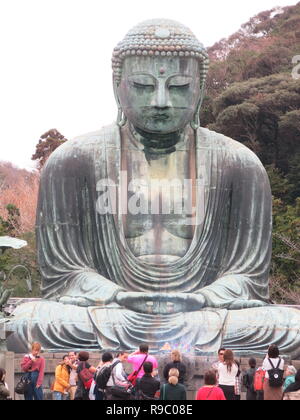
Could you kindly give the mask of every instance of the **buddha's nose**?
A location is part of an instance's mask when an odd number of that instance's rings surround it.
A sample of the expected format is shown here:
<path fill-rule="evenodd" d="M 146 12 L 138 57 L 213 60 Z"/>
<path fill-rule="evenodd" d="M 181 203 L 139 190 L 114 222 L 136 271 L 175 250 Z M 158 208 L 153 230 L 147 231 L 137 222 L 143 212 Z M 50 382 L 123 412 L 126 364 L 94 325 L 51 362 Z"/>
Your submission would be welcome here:
<path fill-rule="evenodd" d="M 153 97 L 153 101 L 152 105 L 157 108 L 162 109 L 168 108 L 171 106 L 168 89 L 167 88 L 164 82 L 165 81 L 159 81 L 158 87 L 154 99 Z"/>

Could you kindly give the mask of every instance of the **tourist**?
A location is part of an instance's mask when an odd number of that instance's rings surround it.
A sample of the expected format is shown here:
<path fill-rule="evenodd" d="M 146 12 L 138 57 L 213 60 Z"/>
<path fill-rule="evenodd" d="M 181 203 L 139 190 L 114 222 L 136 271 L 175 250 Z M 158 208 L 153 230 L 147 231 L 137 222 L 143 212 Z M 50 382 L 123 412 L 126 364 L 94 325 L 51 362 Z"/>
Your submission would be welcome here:
<path fill-rule="evenodd" d="M 55 374 L 55 380 L 53 388 L 53 392 L 54 400 L 64 400 L 66 395 L 67 395 L 71 387 L 70 384 L 70 373 L 72 369 L 71 369 L 68 355 L 65 355 L 62 362 L 56 367 Z"/>
<path fill-rule="evenodd" d="M 70 378 L 69 383 L 70 381 L 70 387 L 69 392 L 70 400 L 74 400 L 77 386 L 77 370 L 79 362 L 77 357 L 77 353 L 73 351 L 68 353 L 69 361 L 69 365 L 71 368 L 70 374 Z"/>
<path fill-rule="evenodd" d="M 235 400 L 235 393 L 236 377 L 238 373 L 238 367 L 234 360 L 234 353 L 230 350 L 225 350 L 224 355 L 224 359 L 223 363 L 220 363 L 218 368 L 219 384 L 220 388 L 223 390 L 226 400 Z"/>
<path fill-rule="evenodd" d="M 109 399 L 107 398 L 111 396 L 109 390 L 107 393 L 107 385 L 110 378 L 110 370 L 108 376 L 108 378 L 104 373 L 104 371 L 112 366 L 113 357 L 112 353 L 108 352 L 104 352 L 102 356 L 101 361 L 98 366 L 97 369 L 95 376 L 95 380 L 96 384 L 95 389 L 95 398 L 96 400 L 100 400 Z M 101 380 L 102 376 L 106 376 L 106 380 L 102 379 Z M 104 380 L 105 384 L 101 385 Z"/>
<path fill-rule="evenodd" d="M 45 369 L 45 359 L 40 356 L 41 351 L 41 347 L 40 343 L 36 342 L 32 344 L 32 348 L 31 353 L 24 356 L 21 363 L 21 367 L 23 371 L 27 373 L 27 378 L 31 381 L 24 395 L 25 400 L 43 400 L 43 384 Z"/>
<path fill-rule="evenodd" d="M 169 377 L 168 382 L 167 384 L 163 384 L 160 389 L 160 400 L 172 400 L 174 401 L 185 400 L 187 399 L 185 386 L 179 383 L 178 378 L 179 380 L 179 372 L 178 370 L 173 368 L 169 372 Z"/>
<path fill-rule="evenodd" d="M 116 386 L 114 385 L 120 386 L 128 389 L 129 383 L 127 380 L 127 376 L 125 372 L 123 364 L 127 361 L 128 357 L 128 353 L 126 352 L 121 352 L 117 354 L 116 358 L 111 361 L 110 359 L 110 361 L 113 367 L 112 368 L 111 374 L 107 383 L 107 386 L 105 390 L 106 394 L 106 398 L 109 400 L 115 400 L 120 399 L 112 395 L 111 391 L 111 387 Z"/>
<path fill-rule="evenodd" d="M 152 362 L 153 366 L 154 369 L 158 368 L 158 364 L 156 358 L 148 354 L 149 348 L 150 347 L 146 344 L 141 344 L 138 350 L 133 353 L 129 355 L 127 360 L 129 364 L 130 363 L 133 364 L 133 372 L 138 372 L 137 374 L 137 378 L 140 379 L 145 373 L 143 368 L 143 364 L 147 361 L 148 361 Z"/>
<path fill-rule="evenodd" d="M 204 386 L 199 389 L 196 396 L 196 400 L 226 400 L 223 390 L 217 385 L 217 376 L 215 370 L 211 370 L 207 372 L 206 372 L 204 376 Z"/>
<path fill-rule="evenodd" d="M 296 368 L 294 366 L 290 365 L 286 367 L 285 374 L 285 381 L 283 387 L 283 391 L 285 392 L 288 387 L 295 382 L 295 376 L 297 372 Z"/>
<path fill-rule="evenodd" d="M 283 396 L 283 400 L 300 400 L 300 369 L 299 369 L 296 374 L 295 377 L 295 382 L 289 385 L 287 389 L 285 391 Z"/>
<path fill-rule="evenodd" d="M 138 383 L 137 389 L 138 393 L 139 399 L 144 400 L 152 400 L 156 399 L 155 396 L 160 389 L 160 382 L 156 379 L 153 376 L 153 366 L 152 362 L 145 362 L 143 366 L 145 374 L 143 376 Z"/>
<path fill-rule="evenodd" d="M 216 373 L 218 376 L 218 370 L 220 363 L 223 363 L 224 361 L 224 356 L 225 348 L 220 348 L 218 351 L 218 360 L 212 363 L 212 368 Z"/>
<path fill-rule="evenodd" d="M 240 363 L 236 360 L 235 359 L 235 364 L 236 364 L 238 368 L 238 372 L 235 379 L 235 400 L 240 400 L 241 398 L 241 393 L 242 381 L 242 377 L 240 367 Z"/>
<path fill-rule="evenodd" d="M 163 375 L 166 381 L 167 382 L 168 382 L 169 374 L 170 369 L 174 368 L 178 370 L 179 372 L 179 383 L 184 384 L 185 377 L 186 373 L 186 368 L 185 364 L 182 363 L 182 358 L 181 353 L 177 350 L 173 350 L 171 353 L 171 358 L 172 362 L 168 363 L 165 367 L 163 371 Z"/>
<path fill-rule="evenodd" d="M 5 381 L 6 373 L 6 372 L 4 369 L 0 368 L 0 400 L 6 400 L 11 399 L 10 397 L 10 393 L 7 385 Z"/>
<path fill-rule="evenodd" d="M 263 363 L 263 368 L 266 372 L 264 384 L 264 400 L 281 400 L 282 398 L 283 388 L 282 390 L 284 367 L 284 359 L 280 358 L 279 355 L 280 354 L 277 345 L 273 344 L 268 348 L 268 353 Z M 278 380 L 278 386 L 270 386 L 269 370 L 276 369 L 278 368 L 277 377 L 279 374 Z"/>
<path fill-rule="evenodd" d="M 249 368 L 245 373 L 243 377 L 243 383 L 247 390 L 246 396 L 246 400 L 257 400 L 257 393 L 254 388 L 254 377 L 256 370 L 256 359 L 254 358 L 250 358 L 248 362 L 249 366 Z"/>
<path fill-rule="evenodd" d="M 96 373 L 96 368 L 92 366 L 88 363 L 89 357 L 89 353 L 85 351 L 83 351 L 79 353 L 78 357 L 79 363 L 78 362 L 77 372 L 78 378 L 77 387 L 75 395 L 75 400 L 89 400 L 89 389 L 86 389 L 85 385 L 80 375 L 83 370 L 86 369 L 92 374 Z"/>

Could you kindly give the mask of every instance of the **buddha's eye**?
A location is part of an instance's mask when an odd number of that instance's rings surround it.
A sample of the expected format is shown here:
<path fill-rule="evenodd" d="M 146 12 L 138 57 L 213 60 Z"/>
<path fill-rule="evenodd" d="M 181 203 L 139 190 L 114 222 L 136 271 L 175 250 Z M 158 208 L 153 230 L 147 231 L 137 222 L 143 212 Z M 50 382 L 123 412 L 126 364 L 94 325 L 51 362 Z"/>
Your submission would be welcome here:
<path fill-rule="evenodd" d="M 129 77 L 129 81 L 131 86 L 138 90 L 141 90 L 154 91 L 155 87 L 155 81 L 151 76 L 143 75 L 135 75 Z"/>
<path fill-rule="evenodd" d="M 155 86 L 151 84 L 144 84 L 133 82 L 133 87 L 138 88 L 136 89 L 141 89 L 154 90 Z"/>
<path fill-rule="evenodd" d="M 192 81 L 192 77 L 188 76 L 174 76 L 169 79 L 168 84 L 169 89 L 178 88 L 176 89 L 181 89 L 188 88 L 190 85 Z"/>

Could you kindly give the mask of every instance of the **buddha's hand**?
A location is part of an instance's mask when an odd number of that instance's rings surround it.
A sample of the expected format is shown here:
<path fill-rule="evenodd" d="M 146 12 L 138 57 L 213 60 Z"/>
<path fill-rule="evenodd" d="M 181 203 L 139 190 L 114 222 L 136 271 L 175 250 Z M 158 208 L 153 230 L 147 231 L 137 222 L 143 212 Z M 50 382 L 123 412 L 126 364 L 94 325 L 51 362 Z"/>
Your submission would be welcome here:
<path fill-rule="evenodd" d="M 237 299 L 233 301 L 228 308 L 228 309 L 235 310 L 251 308 L 267 306 L 269 305 L 269 304 L 263 301 L 255 300 L 253 300 Z"/>
<path fill-rule="evenodd" d="M 195 311 L 202 309 L 205 305 L 205 299 L 201 294 L 181 293 L 173 293 L 169 294 L 157 293 L 129 292 L 119 292 L 115 299 L 118 304 L 136 312 L 154 314 L 164 314 Z"/>

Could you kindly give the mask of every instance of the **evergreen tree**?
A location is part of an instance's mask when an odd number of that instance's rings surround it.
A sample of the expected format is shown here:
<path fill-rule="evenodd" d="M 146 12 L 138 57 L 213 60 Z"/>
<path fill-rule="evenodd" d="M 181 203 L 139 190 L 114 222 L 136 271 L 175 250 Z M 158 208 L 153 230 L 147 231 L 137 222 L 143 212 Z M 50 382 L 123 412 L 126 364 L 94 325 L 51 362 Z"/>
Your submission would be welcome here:
<path fill-rule="evenodd" d="M 67 139 L 56 129 L 50 129 L 40 137 L 38 144 L 36 146 L 36 150 L 31 159 L 38 162 L 38 169 L 42 169 L 50 155 L 52 154 L 54 150 L 64 143 Z"/>

